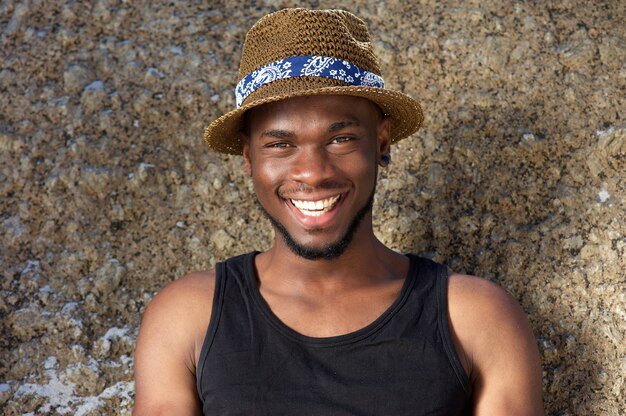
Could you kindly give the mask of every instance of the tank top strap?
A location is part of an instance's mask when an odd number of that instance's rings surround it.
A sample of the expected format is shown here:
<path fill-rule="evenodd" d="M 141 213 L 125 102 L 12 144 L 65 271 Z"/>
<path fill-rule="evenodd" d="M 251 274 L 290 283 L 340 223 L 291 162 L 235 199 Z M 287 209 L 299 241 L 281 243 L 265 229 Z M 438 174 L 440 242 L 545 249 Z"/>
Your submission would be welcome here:
<path fill-rule="evenodd" d="M 454 372 L 465 392 L 469 395 L 472 390 L 466 373 L 462 365 L 452 338 L 451 330 L 449 321 L 448 302 L 449 268 L 444 265 L 425 258 L 409 254 L 412 261 L 416 263 L 416 283 L 413 292 L 413 297 L 419 297 L 408 302 L 411 308 L 420 308 L 430 310 L 433 314 L 434 326 L 437 330 L 446 355 Z M 414 309 L 408 313 L 415 313 Z"/>
<path fill-rule="evenodd" d="M 247 266 L 251 261 L 251 257 L 254 257 L 258 252 L 254 251 L 227 259 L 225 262 L 220 262 L 215 265 L 215 288 L 211 310 L 211 316 L 205 337 L 202 346 L 196 370 L 196 387 L 201 398 L 201 386 L 202 376 L 207 357 L 213 343 L 224 307 L 225 297 L 228 288 L 234 284 L 241 290 L 242 286 L 246 285 Z"/>

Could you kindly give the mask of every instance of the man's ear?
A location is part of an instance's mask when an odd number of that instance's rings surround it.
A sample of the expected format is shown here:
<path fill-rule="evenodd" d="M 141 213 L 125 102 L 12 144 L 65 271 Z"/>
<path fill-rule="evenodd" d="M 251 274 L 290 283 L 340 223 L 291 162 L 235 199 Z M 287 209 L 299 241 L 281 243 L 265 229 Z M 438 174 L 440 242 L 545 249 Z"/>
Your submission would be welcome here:
<path fill-rule="evenodd" d="M 381 155 L 390 153 L 391 141 L 391 118 L 388 116 L 384 116 L 380 122 L 378 126 L 377 139 L 377 157 L 379 158 Z"/>
<path fill-rule="evenodd" d="M 244 133 L 240 133 L 240 140 L 243 145 L 243 151 L 242 156 L 243 156 L 245 172 L 247 176 L 252 177 L 252 171 L 250 153 L 249 139 Z"/>

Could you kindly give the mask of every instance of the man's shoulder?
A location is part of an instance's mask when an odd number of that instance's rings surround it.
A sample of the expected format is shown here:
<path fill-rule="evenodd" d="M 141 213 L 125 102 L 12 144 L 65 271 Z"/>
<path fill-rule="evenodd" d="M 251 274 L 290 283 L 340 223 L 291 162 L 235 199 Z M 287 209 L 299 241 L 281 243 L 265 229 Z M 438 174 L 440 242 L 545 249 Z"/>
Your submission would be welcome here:
<path fill-rule="evenodd" d="M 155 315 L 158 317 L 164 314 L 169 316 L 168 321 L 179 317 L 183 320 L 187 321 L 196 314 L 203 314 L 210 313 L 210 307 L 212 302 L 215 285 L 216 274 L 214 269 L 204 271 L 192 272 L 169 283 L 158 292 L 149 304 L 146 314 Z"/>
<path fill-rule="evenodd" d="M 474 389 L 475 414 L 485 414 L 538 415 L 543 414 L 541 394 L 541 366 L 536 342 L 525 313 L 513 297 L 495 283 L 477 277 L 451 273 L 449 281 L 449 318 L 454 338 Z"/>
<path fill-rule="evenodd" d="M 471 338 L 472 343 L 484 337 L 486 341 L 491 341 L 495 338 L 502 336 L 514 336 L 516 331 L 522 326 L 527 327 L 527 319 L 525 314 L 514 298 L 497 284 L 485 279 L 475 276 L 451 273 L 449 277 L 449 307 L 450 318 L 458 333 L 459 337 L 466 336 Z"/>
<path fill-rule="evenodd" d="M 476 325 L 484 330 L 487 324 L 500 325 L 504 323 L 511 323 L 519 320 L 526 321 L 526 317 L 520 306 L 512 296 L 497 284 L 486 279 L 474 276 L 454 273 L 450 273 L 449 280 L 449 309 L 451 316 L 461 323 L 467 325 Z"/>
<path fill-rule="evenodd" d="M 189 273 L 169 283 L 161 289 L 154 299 L 162 298 L 167 299 L 172 298 L 176 298 L 180 296 L 189 296 L 193 297 L 202 296 L 214 290 L 216 273 L 214 268 L 209 270 L 199 271 Z"/>
<path fill-rule="evenodd" d="M 449 277 L 449 297 L 448 308 L 451 325 L 455 339 L 463 354 L 468 361 L 470 373 L 476 373 L 477 367 L 491 366 L 497 362 L 503 362 L 516 357 L 522 350 L 526 350 L 527 354 L 535 354 L 527 351 L 536 349 L 534 338 L 525 313 L 515 299 L 498 285 L 488 280 L 474 276 L 452 273 Z"/>
<path fill-rule="evenodd" d="M 190 273 L 169 283 L 158 292 L 148 306 L 144 315 L 142 326 L 157 326 L 174 334 L 179 334 L 182 340 L 190 335 L 206 329 L 206 323 L 210 318 L 211 308 L 215 286 L 215 269 Z"/>
<path fill-rule="evenodd" d="M 461 307 L 499 308 L 517 304 L 515 300 L 503 289 L 497 284 L 489 280 L 475 276 L 450 272 L 449 275 L 449 293 L 450 301 Z"/>
<path fill-rule="evenodd" d="M 144 314 L 136 345 L 135 356 L 135 370 L 136 390 L 135 413 L 140 414 L 161 414 L 165 412 L 173 414 L 198 414 L 199 405 L 195 391 L 195 371 L 197 359 L 210 317 L 212 300 L 215 284 L 215 271 L 208 271 L 191 273 L 168 284 L 152 299 Z"/>

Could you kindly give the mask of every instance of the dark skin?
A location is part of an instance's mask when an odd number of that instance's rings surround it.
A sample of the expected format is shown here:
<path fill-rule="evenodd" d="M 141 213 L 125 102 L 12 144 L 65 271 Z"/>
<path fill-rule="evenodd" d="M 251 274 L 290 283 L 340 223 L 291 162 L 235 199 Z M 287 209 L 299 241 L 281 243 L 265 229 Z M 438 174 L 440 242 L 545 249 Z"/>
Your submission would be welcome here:
<path fill-rule="evenodd" d="M 252 113 L 250 119 L 251 137 L 244 151 L 245 170 L 252 177 L 259 200 L 269 214 L 278 219 L 296 240 L 303 244 L 318 247 L 334 243 L 344 235 L 351 220 L 370 197 L 375 183 L 380 155 L 389 151 L 389 121 L 383 119 L 376 107 L 367 100 L 354 100 L 358 112 L 344 112 L 343 116 L 317 120 L 312 116 L 324 110 L 330 113 L 327 100 L 299 99 L 307 109 L 296 117 L 281 104 L 264 107 Z M 388 249 L 373 236 L 371 211 L 361 223 L 348 249 L 338 258 L 332 261 L 302 259 L 287 248 L 283 239 L 276 239 L 274 247 L 256 257 L 261 292 L 274 312 L 289 326 L 305 335 L 321 337 L 343 334 L 359 329 L 376 319 L 393 302 L 401 287 L 409 266 L 407 258 Z M 340 200 L 332 210 L 320 216 L 301 215 L 290 200 L 320 201 L 339 196 Z M 364 253 L 378 262 L 359 262 Z"/>
<path fill-rule="evenodd" d="M 390 121 L 382 116 L 375 105 L 365 99 L 343 96 L 316 96 L 290 99 L 263 106 L 250 112 L 248 136 L 244 149 L 245 170 L 253 181 L 256 193 L 265 210 L 283 226 L 296 243 L 311 249 L 318 249 L 334 244 L 344 237 L 351 221 L 367 201 L 374 189 L 379 159 L 390 147 Z M 372 226 L 372 215 L 369 211 L 363 218 L 346 250 L 333 260 L 309 260 L 295 254 L 278 232 L 270 249 L 255 258 L 261 293 L 274 313 L 287 325 L 296 331 L 311 337 L 329 337 L 353 332 L 372 322 L 388 308 L 398 295 L 408 270 L 408 259 L 386 247 L 376 238 Z M 512 298 L 496 285 L 476 277 L 451 273 L 449 283 L 449 320 L 457 352 L 472 384 L 474 415 L 543 415 L 540 361 L 534 338 L 524 314 Z M 135 359 L 136 381 L 136 415 L 178 414 L 183 415 L 202 414 L 195 389 L 195 369 L 210 317 L 207 312 L 213 297 L 215 271 L 210 270 L 188 275 L 169 284 L 153 300 L 146 311 L 138 339 Z"/>

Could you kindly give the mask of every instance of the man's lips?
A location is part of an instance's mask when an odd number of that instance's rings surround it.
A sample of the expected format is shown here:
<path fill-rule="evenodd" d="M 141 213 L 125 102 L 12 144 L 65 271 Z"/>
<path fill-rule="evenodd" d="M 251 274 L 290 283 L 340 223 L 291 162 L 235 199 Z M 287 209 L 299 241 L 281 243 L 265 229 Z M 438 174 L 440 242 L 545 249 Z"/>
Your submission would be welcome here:
<path fill-rule="evenodd" d="M 325 198 L 319 199 L 307 199 L 285 198 L 298 212 L 307 217 L 318 217 L 330 211 L 337 206 L 337 204 L 341 199 L 342 193 Z"/>
<path fill-rule="evenodd" d="M 315 217 L 320 216 L 334 208 L 337 203 L 341 198 L 341 194 L 339 194 L 334 196 L 323 199 L 315 200 L 308 200 L 288 199 L 294 207 L 305 216 Z"/>

